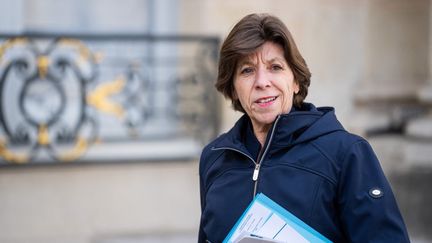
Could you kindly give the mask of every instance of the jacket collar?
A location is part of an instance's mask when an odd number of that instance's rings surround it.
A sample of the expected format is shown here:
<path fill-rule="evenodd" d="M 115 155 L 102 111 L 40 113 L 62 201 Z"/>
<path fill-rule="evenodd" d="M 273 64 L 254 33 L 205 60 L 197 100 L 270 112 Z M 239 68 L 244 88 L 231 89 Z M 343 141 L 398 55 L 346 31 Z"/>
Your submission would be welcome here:
<path fill-rule="evenodd" d="M 323 135 L 340 130 L 344 130 L 342 126 L 338 121 L 334 113 L 334 108 L 328 107 L 323 107 L 317 108 L 312 104 L 308 103 L 304 103 L 302 109 L 293 109 L 287 114 L 280 115 L 279 117 L 270 130 L 270 132 L 274 130 L 272 141 L 268 141 L 270 137 L 268 133 L 266 144 L 270 142 L 272 147 L 280 148 L 291 147 L 297 144 L 309 141 Z M 232 129 L 225 134 L 219 142 L 218 142 L 213 146 L 218 148 L 225 147 L 235 149 L 247 154 L 254 158 L 256 158 L 248 150 L 245 144 L 245 141 L 247 129 L 251 129 L 250 121 L 249 117 L 245 114 L 238 120 Z"/>

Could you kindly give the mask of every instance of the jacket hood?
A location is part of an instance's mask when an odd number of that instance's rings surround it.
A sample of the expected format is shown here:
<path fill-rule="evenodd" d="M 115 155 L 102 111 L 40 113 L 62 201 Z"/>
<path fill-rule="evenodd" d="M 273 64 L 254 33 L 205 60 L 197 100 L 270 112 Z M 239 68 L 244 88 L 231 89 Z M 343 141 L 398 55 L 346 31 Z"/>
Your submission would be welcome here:
<path fill-rule="evenodd" d="M 309 141 L 329 133 L 337 131 L 343 131 L 344 129 L 336 117 L 334 108 L 330 107 L 321 107 L 317 108 L 311 104 L 305 104 L 306 110 L 294 110 L 287 114 L 281 115 L 274 125 L 275 126 L 274 137 L 272 143 L 276 146 L 291 146 L 308 141 Z"/>
<path fill-rule="evenodd" d="M 308 103 L 304 103 L 302 109 L 293 109 L 287 114 L 279 115 L 276 119 L 268 133 L 266 143 L 269 142 L 270 137 L 272 137 L 271 144 L 276 147 L 290 147 L 300 143 L 312 140 L 326 134 L 345 129 L 343 127 L 336 118 L 334 108 L 330 107 L 321 107 L 317 108 L 312 104 Z M 213 147 L 233 147 L 238 149 L 244 151 L 245 147 L 242 139 L 250 121 L 249 117 L 245 114 L 237 121 L 233 128 L 218 141 L 217 140 Z M 274 136 L 270 136 L 272 132 Z"/>

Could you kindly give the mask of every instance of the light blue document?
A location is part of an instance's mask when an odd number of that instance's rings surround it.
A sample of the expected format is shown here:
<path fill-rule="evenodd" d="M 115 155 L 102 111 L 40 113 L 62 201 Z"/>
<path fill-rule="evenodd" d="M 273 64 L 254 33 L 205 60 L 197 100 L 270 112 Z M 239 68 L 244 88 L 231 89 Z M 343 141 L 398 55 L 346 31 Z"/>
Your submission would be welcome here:
<path fill-rule="evenodd" d="M 243 238 L 251 235 L 274 240 L 274 242 L 307 243 L 326 243 L 331 241 L 308 225 L 272 200 L 260 192 L 254 199 L 229 233 L 223 242 L 224 243 L 235 243 L 240 242 Z"/>

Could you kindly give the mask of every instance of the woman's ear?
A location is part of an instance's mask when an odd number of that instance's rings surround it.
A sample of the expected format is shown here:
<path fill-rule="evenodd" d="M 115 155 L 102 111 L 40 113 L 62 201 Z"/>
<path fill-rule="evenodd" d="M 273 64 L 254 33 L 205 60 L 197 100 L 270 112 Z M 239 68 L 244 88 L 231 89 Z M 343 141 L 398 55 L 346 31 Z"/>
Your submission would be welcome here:
<path fill-rule="evenodd" d="M 298 95 L 296 94 L 298 94 L 300 90 L 299 83 L 296 81 L 294 81 L 294 94 Z"/>

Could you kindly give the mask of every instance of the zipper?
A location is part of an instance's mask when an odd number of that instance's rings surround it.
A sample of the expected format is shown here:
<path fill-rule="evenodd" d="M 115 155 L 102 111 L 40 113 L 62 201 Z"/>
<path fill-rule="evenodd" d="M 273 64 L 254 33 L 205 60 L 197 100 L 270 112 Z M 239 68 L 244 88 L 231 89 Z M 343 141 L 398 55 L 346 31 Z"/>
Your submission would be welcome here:
<path fill-rule="evenodd" d="M 234 148 L 228 147 L 219 147 L 215 148 L 212 148 L 213 151 L 220 150 L 229 150 L 237 152 L 245 156 L 255 164 L 255 167 L 253 173 L 252 179 L 254 183 L 254 189 L 253 198 L 254 198 L 256 194 L 256 190 L 257 184 L 256 182 L 258 178 L 260 166 L 261 165 L 252 158 L 252 157 L 245 153 L 240 150 Z"/>
<path fill-rule="evenodd" d="M 254 188 L 253 197 L 254 199 L 256 195 L 258 179 L 262 161 L 267 153 L 270 146 L 271 142 L 272 141 L 276 126 L 281 116 L 279 115 L 276 119 L 274 123 L 271 131 L 269 140 L 266 147 L 265 148 L 264 152 L 259 156 L 258 161 L 258 162 L 253 159 L 252 157 L 240 150 L 230 147 L 216 147 L 218 148 L 213 147 L 212 149 L 213 151 L 220 150 L 229 150 L 237 152 L 245 156 L 255 164 L 255 167 L 253 173 L 252 179 L 254 182 Z"/>
<path fill-rule="evenodd" d="M 257 163 L 254 170 L 253 175 L 253 179 L 252 177 L 253 181 L 255 181 L 259 178 L 258 177 L 259 172 L 260 164 Z"/>
<path fill-rule="evenodd" d="M 255 198 L 257 191 L 258 179 L 262 161 L 263 161 L 267 153 L 270 146 L 271 142 L 272 141 L 276 126 L 281 116 L 279 115 L 275 121 L 272 128 L 270 135 L 270 137 L 266 147 L 265 148 L 264 152 L 261 155 L 258 161 L 258 163 L 256 163 L 256 166 L 253 175 L 254 187 L 253 198 Z"/>

